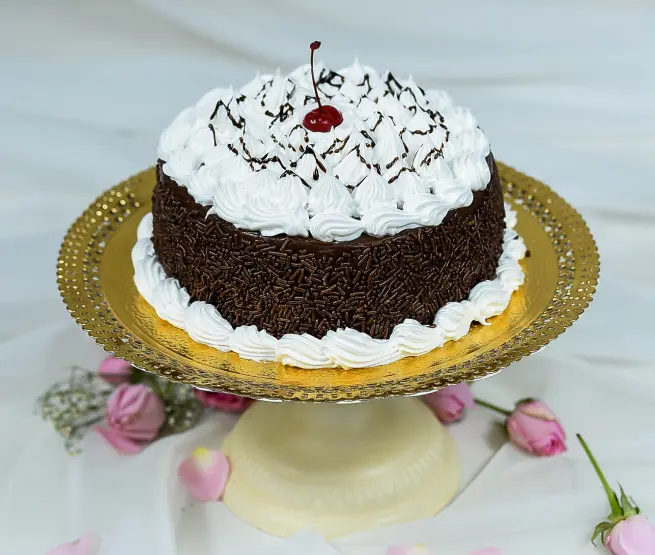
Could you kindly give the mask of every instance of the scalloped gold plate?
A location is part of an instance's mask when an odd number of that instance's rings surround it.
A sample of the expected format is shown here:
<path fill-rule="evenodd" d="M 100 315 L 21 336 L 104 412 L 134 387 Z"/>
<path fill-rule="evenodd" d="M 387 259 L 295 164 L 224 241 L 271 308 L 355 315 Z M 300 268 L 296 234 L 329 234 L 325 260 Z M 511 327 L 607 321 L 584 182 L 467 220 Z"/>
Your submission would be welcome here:
<path fill-rule="evenodd" d="M 420 394 L 464 381 L 470 381 L 494 374 L 511 363 L 540 349 L 559 335 L 581 315 L 592 299 L 599 275 L 599 258 L 594 240 L 581 216 L 546 185 L 499 163 L 506 199 L 518 212 L 517 230 L 524 239 L 531 255 L 523 261 L 526 277 L 525 285 L 514 294 L 508 309 L 488 326 L 476 326 L 462 339 L 419 357 L 409 357 L 388 365 L 354 370 L 333 369 L 305 370 L 275 362 L 255 362 L 196 343 L 183 331 L 158 318 L 152 308 L 139 296 L 132 279 L 131 249 L 136 239 L 136 225 L 151 208 L 151 195 L 156 180 L 153 167 L 104 192 L 77 220 L 68 231 L 61 248 L 58 263 L 58 283 L 63 300 L 79 325 L 105 349 L 143 369 L 169 379 L 199 387 L 263 399 L 338 402 L 391 396 Z"/>

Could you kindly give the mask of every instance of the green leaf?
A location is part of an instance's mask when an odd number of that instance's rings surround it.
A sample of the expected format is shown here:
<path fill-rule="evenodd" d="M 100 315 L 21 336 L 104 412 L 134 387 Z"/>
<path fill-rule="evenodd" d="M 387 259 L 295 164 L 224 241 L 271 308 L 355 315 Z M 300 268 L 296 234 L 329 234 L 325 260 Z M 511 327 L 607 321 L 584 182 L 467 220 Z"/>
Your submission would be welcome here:
<path fill-rule="evenodd" d="M 621 507 L 623 511 L 623 516 L 627 517 L 639 514 L 640 510 L 632 498 L 627 496 L 621 484 L 619 484 L 620 492 L 621 493 L 620 500 Z"/>
<path fill-rule="evenodd" d="M 134 367 L 133 366 L 129 381 L 131 385 L 143 383 L 148 380 L 149 374 Z"/>
<path fill-rule="evenodd" d="M 594 546 L 596 539 L 600 534 L 602 539 L 604 542 L 604 533 L 608 530 L 612 528 L 613 524 L 609 522 L 601 522 L 596 526 L 592 535 L 591 541 Z"/>
<path fill-rule="evenodd" d="M 194 427 L 200 419 L 204 411 L 202 403 L 196 403 L 191 401 L 185 404 L 177 404 L 167 407 L 167 420 L 160 433 L 161 436 L 176 434 L 185 432 Z"/>
<path fill-rule="evenodd" d="M 204 405 L 193 395 L 193 388 L 169 382 L 171 385 L 167 387 L 167 393 L 164 399 L 166 414 L 166 421 L 160 432 L 160 436 L 175 434 L 184 432 L 192 428 L 198 423 L 204 412 Z"/>

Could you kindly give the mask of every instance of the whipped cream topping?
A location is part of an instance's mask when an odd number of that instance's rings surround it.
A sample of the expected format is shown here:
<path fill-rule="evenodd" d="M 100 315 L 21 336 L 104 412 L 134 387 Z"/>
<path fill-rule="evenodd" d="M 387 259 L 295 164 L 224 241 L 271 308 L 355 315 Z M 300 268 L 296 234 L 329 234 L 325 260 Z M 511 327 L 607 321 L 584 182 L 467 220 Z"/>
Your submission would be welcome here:
<path fill-rule="evenodd" d="M 147 214 L 137 228 L 138 239 L 132 251 L 132 258 L 135 270 L 134 281 L 139 292 L 163 319 L 186 331 L 192 339 L 222 351 L 233 351 L 245 358 L 258 361 L 278 361 L 284 364 L 308 369 L 338 367 L 347 368 L 361 368 L 390 363 L 404 357 L 421 355 L 444 345 L 447 341 L 460 339 L 467 334 L 473 321 L 488 325 L 487 319 L 502 313 L 507 307 L 512 295 L 524 282 L 524 272 L 519 262 L 527 252 L 524 242 L 513 229 L 516 223 L 516 214 L 506 205 L 504 244 L 495 279 L 478 283 L 471 291 L 467 300 L 448 303 L 436 313 L 433 325 L 423 325 L 412 319 L 407 319 L 394 327 L 389 339 L 375 339 L 364 333 L 349 328 L 330 331 L 321 339 L 305 334 L 288 334 L 278 339 L 252 325 L 233 328 L 213 305 L 200 301 L 190 302 L 189 296 L 176 279 L 167 277 L 152 247 L 152 214 Z"/>
<path fill-rule="evenodd" d="M 322 241 L 349 241 L 365 233 L 377 237 L 394 234 L 413 227 L 439 225 L 448 211 L 471 204 L 473 191 L 486 188 L 491 178 L 486 159 L 490 152 L 488 141 L 469 110 L 455 105 L 444 91 L 425 91 L 410 79 L 398 81 L 390 72 L 380 73 L 357 62 L 336 72 L 321 67 L 316 81 L 321 99 L 340 110 L 345 121 L 327 133 L 313 132 L 302 126 L 304 116 L 317 106 L 313 91 L 309 65 L 301 66 L 288 75 L 260 75 L 240 89 L 212 89 L 194 105 L 182 111 L 161 135 L 157 154 L 165 162 L 162 170 L 179 184 L 186 187 L 195 200 L 238 228 L 258 231 L 265 235 L 311 236 Z"/>

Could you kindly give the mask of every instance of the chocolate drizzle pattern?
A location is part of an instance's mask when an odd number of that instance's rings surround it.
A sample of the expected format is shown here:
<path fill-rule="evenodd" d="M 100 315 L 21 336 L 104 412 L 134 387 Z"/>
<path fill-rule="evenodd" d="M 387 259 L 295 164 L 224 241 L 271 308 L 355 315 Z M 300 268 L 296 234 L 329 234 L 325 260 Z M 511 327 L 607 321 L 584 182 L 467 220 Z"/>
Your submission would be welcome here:
<path fill-rule="evenodd" d="M 190 194 L 162 171 L 162 161 L 158 164 L 157 183 L 153 196 L 153 240 L 155 251 L 167 275 L 178 280 L 193 301 L 200 300 L 214 305 L 233 327 L 253 325 L 278 339 L 288 333 L 298 334 L 307 333 L 320 339 L 330 330 L 352 328 L 378 339 L 387 339 L 396 325 L 409 318 L 430 326 L 438 310 L 448 303 L 464 300 L 476 284 L 495 276 L 503 243 L 505 213 L 499 176 L 491 154 L 487 158 L 491 179 L 487 188 L 476 191 L 469 206 L 450 211 L 439 226 L 410 229 L 391 236 L 377 238 L 365 235 L 348 242 L 328 243 L 311 238 L 282 236 L 266 237 L 256 232 L 239 229 L 196 202 Z"/>

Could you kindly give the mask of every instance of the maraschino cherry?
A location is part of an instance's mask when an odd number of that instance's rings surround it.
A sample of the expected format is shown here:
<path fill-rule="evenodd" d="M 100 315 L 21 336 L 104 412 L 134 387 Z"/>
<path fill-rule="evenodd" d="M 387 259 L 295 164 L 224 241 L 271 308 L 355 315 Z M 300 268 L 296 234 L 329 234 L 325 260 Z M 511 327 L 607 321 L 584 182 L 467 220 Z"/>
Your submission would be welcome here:
<path fill-rule="evenodd" d="M 306 114 L 303 120 L 303 126 L 307 129 L 314 132 L 328 132 L 339 125 L 343 122 L 343 117 L 340 111 L 334 107 L 329 105 L 323 106 L 320 100 L 314 73 L 314 53 L 321 45 L 321 41 L 315 41 L 310 44 L 311 56 L 310 54 L 311 73 L 316 99 L 319 107 L 312 110 Z"/>

